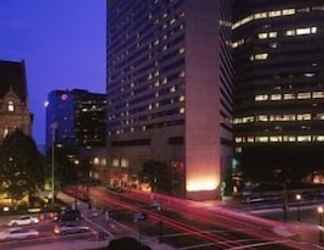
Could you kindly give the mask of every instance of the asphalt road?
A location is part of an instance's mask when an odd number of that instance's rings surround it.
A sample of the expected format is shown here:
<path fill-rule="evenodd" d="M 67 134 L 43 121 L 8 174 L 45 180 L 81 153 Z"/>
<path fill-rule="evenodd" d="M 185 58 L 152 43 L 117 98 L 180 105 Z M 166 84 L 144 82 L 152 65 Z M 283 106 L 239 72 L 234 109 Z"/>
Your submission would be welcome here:
<path fill-rule="evenodd" d="M 298 249 L 316 249 L 315 246 L 308 246 L 297 243 L 289 239 L 275 236 L 273 232 L 263 228 L 259 228 L 251 222 L 249 226 L 247 222 L 236 221 L 228 216 L 211 214 L 199 208 L 194 209 L 190 203 L 178 204 L 169 201 L 162 205 L 163 209 L 160 212 L 147 208 L 151 201 L 140 199 L 134 195 L 112 193 L 101 188 L 94 188 L 90 190 L 92 202 L 99 207 L 105 207 L 113 210 L 113 217 L 118 221 L 128 226 L 137 236 L 142 238 L 149 237 L 166 243 L 178 249 L 198 249 L 202 250 L 217 249 Z M 133 219 L 134 213 L 139 211 L 145 212 L 148 216 L 148 220 L 138 223 L 134 223 Z M 81 190 L 71 190 L 70 194 L 79 194 Z"/>
<path fill-rule="evenodd" d="M 12 240 L 0 241 L 0 250 L 10 250 L 15 248 L 19 248 L 23 249 L 24 247 L 33 246 L 44 244 L 47 244 L 55 242 L 74 240 L 83 239 L 90 239 L 95 237 L 95 232 L 92 228 L 90 232 L 70 235 L 59 236 L 54 234 L 53 231 L 55 223 L 49 220 L 45 220 L 40 222 L 39 224 L 27 226 L 23 226 L 23 228 L 34 229 L 40 233 L 39 236 L 34 238 L 21 240 Z M 0 232 L 9 228 L 9 227 L 5 225 L 0 225 Z M 89 225 L 85 222 L 82 222 L 83 225 Z"/>

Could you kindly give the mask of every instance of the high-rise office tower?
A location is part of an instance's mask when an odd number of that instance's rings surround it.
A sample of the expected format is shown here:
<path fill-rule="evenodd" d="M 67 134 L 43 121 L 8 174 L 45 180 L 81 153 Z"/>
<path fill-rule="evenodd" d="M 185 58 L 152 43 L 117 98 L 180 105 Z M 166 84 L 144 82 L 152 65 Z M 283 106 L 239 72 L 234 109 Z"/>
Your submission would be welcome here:
<path fill-rule="evenodd" d="M 50 92 L 46 106 L 47 117 L 46 134 L 46 138 L 47 149 L 50 149 L 52 145 L 53 131 L 55 131 L 55 143 L 61 147 L 67 147 L 74 148 L 77 150 L 105 147 L 106 143 L 106 102 L 107 104 L 106 94 L 94 93 L 83 90 L 73 89 L 75 90 L 57 90 Z"/>
<path fill-rule="evenodd" d="M 237 0 L 234 5 L 233 38 L 233 57 L 235 61 L 237 93 L 234 124 L 236 133 L 235 140 L 237 150 L 242 153 L 246 167 L 253 166 L 267 175 L 267 165 L 276 168 L 293 167 L 297 170 L 303 167 L 315 168 L 321 166 L 324 137 L 324 42 L 324 5 L 323 1 L 313 0 L 306 1 L 300 0 Z"/>
<path fill-rule="evenodd" d="M 8 61 L 0 60 L 0 142 L 9 134 L 17 129 L 19 129 L 27 135 L 31 136 L 32 132 L 32 115 L 29 110 L 27 85 L 25 67 L 25 63 L 23 62 Z"/>
<path fill-rule="evenodd" d="M 163 161 L 171 168 L 169 179 L 173 194 L 195 199 L 204 199 L 215 198 L 220 187 L 225 168 L 230 165 L 232 156 L 232 68 L 230 51 L 231 17 L 231 1 L 199 0 L 108 0 L 107 55 L 108 131 L 108 142 L 112 168 L 123 171 L 125 179 L 139 172 L 143 163 L 148 160 Z"/>

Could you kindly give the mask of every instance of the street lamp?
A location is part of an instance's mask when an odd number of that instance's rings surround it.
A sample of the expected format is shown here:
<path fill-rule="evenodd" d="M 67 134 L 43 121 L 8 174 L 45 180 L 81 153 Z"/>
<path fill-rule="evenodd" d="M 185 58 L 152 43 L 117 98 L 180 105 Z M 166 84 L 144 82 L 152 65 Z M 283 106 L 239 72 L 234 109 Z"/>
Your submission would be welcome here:
<path fill-rule="evenodd" d="M 51 186 L 52 196 L 52 205 L 54 208 L 55 202 L 55 150 L 56 132 L 57 127 L 58 129 L 58 124 L 55 122 L 51 124 L 52 134 L 52 145 L 51 164 L 51 180 L 52 188 Z"/>
<path fill-rule="evenodd" d="M 296 194 L 296 199 L 298 203 L 297 204 L 297 220 L 300 221 L 301 221 L 300 206 L 301 204 L 300 203 L 302 198 L 301 194 Z"/>
<path fill-rule="evenodd" d="M 319 206 L 317 209 L 317 211 L 319 215 L 319 231 L 320 229 L 319 236 L 319 241 L 320 243 L 324 240 L 321 239 L 323 239 L 322 232 L 323 216 L 324 210 L 322 206 Z"/>

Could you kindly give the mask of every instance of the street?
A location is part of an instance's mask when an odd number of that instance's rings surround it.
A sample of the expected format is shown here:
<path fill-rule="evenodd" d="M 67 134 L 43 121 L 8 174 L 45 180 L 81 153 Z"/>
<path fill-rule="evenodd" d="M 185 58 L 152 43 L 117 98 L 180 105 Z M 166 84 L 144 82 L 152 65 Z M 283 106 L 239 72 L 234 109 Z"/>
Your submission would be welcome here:
<path fill-rule="evenodd" d="M 21 227 L 21 228 L 32 229 L 39 231 L 39 236 L 27 239 L 21 240 L 8 240 L 0 241 L 0 249 L 5 250 L 22 249 L 28 247 L 47 244 L 46 245 L 59 242 L 82 240 L 95 240 L 96 231 L 92 227 L 89 232 L 84 233 L 80 233 L 68 235 L 55 235 L 53 231 L 55 224 L 52 220 L 43 220 L 39 224 Z M 0 232 L 10 228 L 6 225 L 2 224 L 0 227 Z M 81 222 L 81 225 L 85 225 L 92 226 L 85 222 Z"/>
<path fill-rule="evenodd" d="M 178 249 L 276 249 L 315 249 L 319 247 L 314 244 L 301 243 L 295 240 L 295 235 L 287 235 L 288 232 L 281 228 L 281 224 L 276 222 L 268 221 L 231 212 L 223 208 L 217 208 L 205 207 L 199 207 L 199 203 L 163 196 L 153 198 L 161 204 L 162 210 L 161 212 L 156 211 L 148 206 L 153 202 L 152 197 L 141 193 L 119 194 L 108 191 L 103 188 L 92 188 L 90 191 L 91 201 L 98 207 L 103 207 L 112 209 L 114 218 L 119 222 L 125 224 L 134 231 L 133 233 L 139 237 L 147 236 L 166 243 Z M 137 212 L 142 212 L 148 214 L 148 219 L 139 223 L 135 223 L 132 219 L 132 215 Z M 69 194 L 78 194 L 83 190 L 70 189 Z M 277 226 L 281 230 L 274 230 Z"/>

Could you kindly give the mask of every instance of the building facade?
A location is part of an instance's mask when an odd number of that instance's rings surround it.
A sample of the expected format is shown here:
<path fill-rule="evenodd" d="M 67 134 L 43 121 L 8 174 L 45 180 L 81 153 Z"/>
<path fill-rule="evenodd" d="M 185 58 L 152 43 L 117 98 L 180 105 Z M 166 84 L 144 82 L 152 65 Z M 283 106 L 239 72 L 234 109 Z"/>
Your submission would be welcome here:
<path fill-rule="evenodd" d="M 234 120 L 236 151 L 243 156 L 245 166 L 253 166 L 261 171 L 266 170 L 266 164 L 274 168 L 293 167 L 297 169 L 304 167 L 315 168 L 321 166 L 323 152 L 324 132 L 324 42 L 324 6 L 323 1 L 315 0 L 306 1 L 300 0 L 251 0 L 241 1 L 237 0 L 234 5 L 233 22 L 233 55 L 236 74 L 235 81 L 237 88 L 235 103 L 235 116 Z"/>
<path fill-rule="evenodd" d="M 78 151 L 81 149 L 89 149 L 101 147 L 105 147 L 106 143 L 106 104 L 107 102 L 105 94 L 92 93 L 85 90 L 73 89 L 75 90 L 56 90 L 51 92 L 46 103 L 47 120 L 46 133 L 46 141 L 47 149 L 50 149 L 52 145 L 53 131 L 55 131 L 55 143 L 60 147 L 67 147 L 76 149 Z"/>
<path fill-rule="evenodd" d="M 32 136 L 32 115 L 29 110 L 28 101 L 28 96 L 26 76 L 25 63 L 23 62 L 8 61 L 0 60 L 0 143 L 7 136 L 12 132 L 18 129 L 22 131 L 27 135 Z"/>
<path fill-rule="evenodd" d="M 170 169 L 169 178 L 173 194 L 195 199 L 204 199 L 215 198 L 219 191 L 224 171 L 230 164 L 232 156 L 232 77 L 233 71 L 230 52 L 231 18 L 231 1 L 197 0 L 128 0 L 124 1 L 108 0 L 107 41 L 107 81 L 108 103 L 108 151 L 111 158 L 110 165 L 112 172 L 117 172 L 119 177 L 128 181 L 141 170 L 144 162 L 151 160 L 165 162 Z"/>

